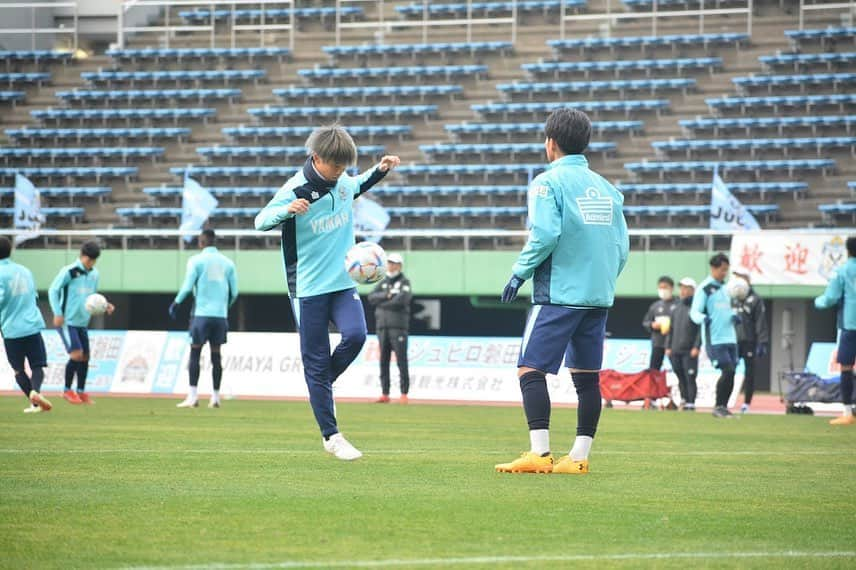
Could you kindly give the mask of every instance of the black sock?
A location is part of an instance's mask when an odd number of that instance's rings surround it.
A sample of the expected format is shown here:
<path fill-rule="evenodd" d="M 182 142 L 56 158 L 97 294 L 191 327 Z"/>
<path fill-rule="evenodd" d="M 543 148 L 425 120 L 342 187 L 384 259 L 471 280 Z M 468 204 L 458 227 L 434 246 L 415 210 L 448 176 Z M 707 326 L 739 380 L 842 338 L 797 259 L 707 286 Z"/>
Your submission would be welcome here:
<path fill-rule="evenodd" d="M 716 385 L 716 407 L 727 407 L 728 400 L 733 389 L 735 371 L 732 369 L 723 369 L 721 376 Z"/>
<path fill-rule="evenodd" d="M 65 374 L 65 390 L 71 390 L 72 385 L 74 377 L 77 372 L 78 366 L 76 361 L 70 360 L 66 363 Z"/>
<path fill-rule="evenodd" d="M 26 396 L 29 397 L 29 395 L 32 390 L 32 386 L 29 378 L 25 372 L 15 372 L 15 378 L 17 383 Z"/>
<path fill-rule="evenodd" d="M 846 406 L 852 406 L 853 400 L 853 369 L 849 370 L 843 370 L 841 373 L 841 380 L 840 384 L 842 396 L 842 403 Z"/>
<path fill-rule="evenodd" d="M 524 374 L 520 379 L 521 390 L 523 398 L 523 405 L 528 424 L 530 430 L 541 429 L 549 429 L 550 416 L 551 412 L 551 404 L 546 382 L 545 373 L 538 371 L 531 371 Z"/>
<path fill-rule="evenodd" d="M 190 386 L 194 387 L 198 386 L 198 384 L 200 373 L 200 365 L 201 347 L 191 347 L 188 371 L 189 369 L 189 382 Z"/>
<path fill-rule="evenodd" d="M 41 392 L 41 388 L 44 378 L 44 369 L 40 367 L 34 367 L 32 371 L 30 383 L 33 390 L 37 392 Z"/>
<path fill-rule="evenodd" d="M 211 354 L 212 372 L 212 376 L 213 388 L 216 392 L 220 390 L 222 375 L 222 371 L 221 354 L 218 352 L 212 352 Z"/>
<path fill-rule="evenodd" d="M 78 363 L 77 378 L 77 392 L 84 392 L 85 390 L 89 367 L 89 361 L 81 361 Z"/>
<path fill-rule="evenodd" d="M 577 430 L 577 436 L 583 436 L 594 437 L 598 426 L 602 405 L 602 401 L 599 380 L 599 372 L 573 372 L 572 377 L 578 397 L 578 406 L 577 413 L 578 417 Z"/>

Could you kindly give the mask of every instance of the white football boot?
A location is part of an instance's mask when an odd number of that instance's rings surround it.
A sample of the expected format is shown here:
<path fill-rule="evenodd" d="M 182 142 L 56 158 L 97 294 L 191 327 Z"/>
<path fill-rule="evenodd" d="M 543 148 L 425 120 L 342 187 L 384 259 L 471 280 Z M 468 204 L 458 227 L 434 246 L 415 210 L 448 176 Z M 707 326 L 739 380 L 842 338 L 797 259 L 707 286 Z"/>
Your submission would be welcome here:
<path fill-rule="evenodd" d="M 347 461 L 355 460 L 362 457 L 362 453 L 346 440 L 341 433 L 336 433 L 326 440 L 322 440 L 324 448 L 328 453 L 333 454 L 336 458 Z"/>

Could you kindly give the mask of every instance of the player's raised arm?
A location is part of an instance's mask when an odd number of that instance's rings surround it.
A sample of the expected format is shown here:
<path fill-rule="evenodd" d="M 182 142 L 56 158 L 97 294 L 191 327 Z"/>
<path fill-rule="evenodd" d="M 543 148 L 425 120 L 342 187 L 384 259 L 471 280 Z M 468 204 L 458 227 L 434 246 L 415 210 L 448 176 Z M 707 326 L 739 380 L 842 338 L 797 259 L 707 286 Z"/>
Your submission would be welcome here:
<path fill-rule="evenodd" d="M 401 161 L 399 157 L 394 155 L 385 155 L 378 164 L 355 177 L 358 183 L 355 196 L 359 196 L 367 191 L 385 177 L 387 173 L 399 165 Z"/>
<path fill-rule="evenodd" d="M 278 191 L 274 197 L 257 215 L 254 222 L 256 231 L 267 231 L 276 227 L 286 220 L 298 214 L 305 214 L 309 208 L 309 201 L 297 197 L 293 190 L 283 187 Z"/>

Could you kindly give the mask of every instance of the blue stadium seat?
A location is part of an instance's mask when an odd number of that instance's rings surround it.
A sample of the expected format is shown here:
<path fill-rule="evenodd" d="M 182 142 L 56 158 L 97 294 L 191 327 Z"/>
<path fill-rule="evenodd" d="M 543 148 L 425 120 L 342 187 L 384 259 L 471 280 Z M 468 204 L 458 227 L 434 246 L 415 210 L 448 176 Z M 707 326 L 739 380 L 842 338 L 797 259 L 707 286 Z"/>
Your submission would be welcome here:
<path fill-rule="evenodd" d="M 676 8 L 697 9 L 699 6 L 699 0 L 657 0 L 658 7 L 661 9 L 672 9 Z M 640 11 L 648 11 L 652 9 L 654 5 L 654 0 L 622 0 L 623 4 L 629 8 Z M 746 4 L 746 0 L 716 0 L 715 8 L 725 7 L 729 4 L 744 7 Z"/>
<path fill-rule="evenodd" d="M 522 217 L 527 215 L 527 208 L 523 206 L 441 206 L 419 207 L 404 207 L 394 206 L 386 208 L 387 213 L 394 218 L 425 218 L 431 221 L 441 218 L 453 218 L 463 225 L 464 221 L 462 218 L 473 217 L 486 218 L 492 222 L 498 217 Z"/>
<path fill-rule="evenodd" d="M 625 205 L 623 209 L 626 216 L 634 218 L 639 221 L 644 218 L 665 218 L 670 221 L 675 218 L 686 217 L 696 217 L 701 221 L 707 219 L 710 214 L 711 205 L 669 205 L 645 206 Z M 746 209 L 756 216 L 762 216 L 768 219 L 778 213 L 780 208 L 778 205 L 745 205 Z"/>
<path fill-rule="evenodd" d="M 425 197 L 430 205 L 434 197 L 455 197 L 461 204 L 464 200 L 475 196 L 486 197 L 509 196 L 523 197 L 526 193 L 528 187 L 524 185 L 507 186 L 503 185 L 490 185 L 462 186 L 458 185 L 450 186 L 429 186 L 411 185 L 403 186 L 386 185 L 374 187 L 371 191 L 373 195 L 383 198 L 396 198 L 399 204 L 407 197 Z"/>
<path fill-rule="evenodd" d="M 332 85 L 344 79 L 371 79 L 375 80 L 382 79 L 389 81 L 396 79 L 420 80 L 439 77 L 444 77 L 447 81 L 455 77 L 477 78 L 486 74 L 489 69 L 484 65 L 448 65 L 444 66 L 434 65 L 428 66 L 376 67 L 344 68 L 326 68 L 302 69 L 298 71 L 298 75 L 308 80 L 326 80 Z"/>
<path fill-rule="evenodd" d="M 429 17 L 463 18 L 467 16 L 469 10 L 471 14 L 483 17 L 494 17 L 511 13 L 515 3 L 508 1 L 494 1 L 490 2 L 431 3 L 427 5 Z M 562 2 L 558 0 L 521 0 L 516 3 L 517 14 L 557 12 L 561 7 Z M 425 8 L 422 3 L 414 2 L 409 5 L 401 6 L 396 6 L 396 12 L 405 17 L 422 17 Z M 566 10 L 579 9 L 587 5 L 586 0 L 565 0 Z"/>
<path fill-rule="evenodd" d="M 38 148 L 12 147 L 0 148 L 0 159 L 4 164 L 9 165 L 26 158 L 28 166 L 43 160 L 49 160 L 52 165 L 61 160 L 66 161 L 73 160 L 75 165 L 82 161 L 99 161 L 114 159 L 119 159 L 125 162 L 132 159 L 148 158 L 153 161 L 164 155 L 164 148 L 148 147 L 133 147 L 117 146 L 119 147 L 49 148 Z"/>
<path fill-rule="evenodd" d="M 437 114 L 437 105 L 377 105 L 371 106 L 342 107 L 338 106 L 332 107 L 276 107 L 268 106 L 261 108 L 251 108 L 246 111 L 255 118 L 299 118 L 304 119 L 312 117 L 339 118 L 357 118 L 388 117 L 396 120 L 402 117 L 426 117 Z"/>
<path fill-rule="evenodd" d="M 721 158 L 725 151 L 748 153 L 750 157 L 754 158 L 757 152 L 772 150 L 781 151 L 787 156 L 789 151 L 798 150 L 815 150 L 818 157 L 825 151 L 836 148 L 847 148 L 853 151 L 856 147 L 856 137 L 802 137 L 800 138 L 759 138 L 741 139 L 731 138 L 707 140 L 682 140 L 656 141 L 651 144 L 659 154 L 671 152 L 684 152 L 688 158 L 695 152 L 716 152 Z"/>
<path fill-rule="evenodd" d="M 852 192 L 856 192 L 856 181 L 851 181 L 847 183 L 848 185 L 849 190 Z"/>
<path fill-rule="evenodd" d="M 33 72 L 34 73 L 0 73 L 0 85 L 7 85 L 10 87 L 14 86 L 35 85 L 39 86 L 51 80 L 51 73 Z"/>
<path fill-rule="evenodd" d="M 90 103 L 103 100 L 105 106 L 119 102 L 123 102 L 127 104 L 148 101 L 159 103 L 166 101 L 194 102 L 199 103 L 223 100 L 233 103 L 241 98 L 241 89 L 170 89 L 164 90 L 157 89 L 153 90 L 85 90 L 59 91 L 55 95 L 64 101 Z"/>
<path fill-rule="evenodd" d="M 307 149 L 303 146 L 217 146 L 213 147 L 203 147 L 197 148 L 197 153 L 207 159 L 227 158 L 230 162 L 234 159 L 241 158 L 245 159 L 250 158 L 260 163 L 262 159 L 281 158 L 291 159 L 307 157 Z M 360 156 L 368 156 L 379 157 L 385 152 L 385 147 L 381 145 L 372 145 L 370 146 L 358 146 L 357 150 Z"/>
<path fill-rule="evenodd" d="M 132 177 L 136 177 L 138 173 L 138 167 L 18 167 L 13 168 L 0 168 L 0 180 L 9 179 L 14 179 L 16 174 L 21 174 L 29 178 L 51 180 L 55 178 L 70 180 L 79 179 L 89 179 L 94 178 L 96 182 L 103 179 L 120 178 L 129 181 Z"/>
<path fill-rule="evenodd" d="M 82 187 L 74 186 L 72 187 L 40 187 L 39 192 L 40 196 L 49 200 L 61 198 L 69 200 L 72 204 L 76 199 L 82 201 L 96 199 L 100 202 L 106 197 L 110 195 L 112 191 L 111 187 Z M 0 188 L 0 197 L 10 197 L 14 196 L 15 189 L 12 187 L 8 188 Z"/>
<path fill-rule="evenodd" d="M 831 87 L 836 91 L 847 89 L 852 89 L 853 84 L 856 84 L 856 73 L 826 73 L 822 74 L 782 75 L 755 75 L 747 77 L 737 77 L 732 79 L 741 94 L 745 92 L 750 88 L 759 87 L 766 87 L 771 94 L 774 88 L 791 87 L 799 87 L 803 92 L 806 88 L 827 87 Z"/>
<path fill-rule="evenodd" d="M 502 55 L 512 52 L 513 46 L 512 42 L 498 41 L 482 41 L 477 42 L 402 44 L 389 44 L 342 46 L 326 46 L 322 48 L 325 53 L 333 57 L 348 56 L 352 57 L 385 56 L 389 55 L 414 57 L 420 55 L 428 55 L 446 57 L 451 54 L 464 54 L 473 56 L 479 54 L 496 53 Z"/>
<path fill-rule="evenodd" d="M 749 34 L 741 33 L 713 33 L 711 34 L 674 34 L 658 36 L 636 36 L 600 37 L 590 37 L 579 39 L 551 40 L 546 43 L 559 55 L 563 52 L 578 50 L 582 55 L 587 51 L 606 49 L 613 51 L 617 48 L 640 49 L 666 47 L 673 49 L 678 48 L 690 48 L 702 45 L 705 49 L 715 45 L 738 45 L 749 42 Z"/>
<path fill-rule="evenodd" d="M 773 111 L 777 112 L 781 109 L 789 109 L 794 110 L 805 109 L 810 112 L 812 108 L 833 106 L 839 108 L 840 112 L 845 112 L 845 107 L 856 104 L 856 94 L 835 94 L 831 95 L 804 95 L 760 97 L 726 97 L 705 99 L 706 104 L 715 111 L 723 109 L 738 109 L 744 114 L 749 109 L 760 107 L 772 107 Z"/>
<path fill-rule="evenodd" d="M 192 108 L 188 109 L 59 109 L 49 108 L 30 111 L 32 117 L 42 122 L 53 121 L 78 121 L 81 125 L 89 121 L 100 121 L 105 124 L 110 121 L 123 121 L 129 125 L 133 122 L 142 121 L 156 122 L 169 120 L 176 124 L 179 120 L 200 120 L 206 121 L 217 114 L 215 109 Z"/>
<path fill-rule="evenodd" d="M 506 84 L 498 84 L 496 89 L 505 94 L 527 94 L 529 100 L 533 100 L 535 95 L 546 93 L 567 98 L 571 96 L 577 98 L 585 95 L 590 97 L 605 92 L 615 91 L 622 95 L 632 92 L 645 91 L 649 92 L 653 95 L 657 91 L 679 90 L 686 94 L 688 90 L 695 88 L 697 81 L 693 79 L 667 79 L 618 80 L 606 81 L 574 81 L 568 82 L 534 83 L 526 82 Z"/>
<path fill-rule="evenodd" d="M 543 134 L 544 123 L 515 123 L 506 122 L 502 123 L 474 123 L 446 124 L 444 128 L 456 138 L 462 135 L 477 135 L 480 142 L 485 135 L 503 135 L 510 140 L 513 135 L 524 135 L 539 136 Z M 592 121 L 592 132 L 598 134 L 610 133 L 621 134 L 631 134 L 641 132 L 645 123 L 641 121 Z"/>
<path fill-rule="evenodd" d="M 622 113 L 628 117 L 633 113 L 655 111 L 659 117 L 661 111 L 670 108 L 670 100 L 616 100 L 614 101 L 580 101 L 574 103 L 574 107 L 588 113 Z M 505 119 L 512 115 L 527 114 L 536 117 L 544 117 L 555 109 L 567 106 L 567 102 L 516 103 L 475 104 L 470 107 L 483 116 L 500 115 Z"/>
<path fill-rule="evenodd" d="M 121 84 L 128 83 L 132 86 L 136 83 L 141 83 L 157 85 L 159 83 L 171 83 L 184 86 L 189 83 L 196 85 L 213 82 L 222 83 L 249 81 L 256 83 L 267 76 L 267 72 L 262 69 L 253 69 L 251 70 L 199 70 L 135 71 L 109 71 L 87 72 L 81 73 L 81 77 L 88 82 L 92 83 Z"/>
<path fill-rule="evenodd" d="M 270 199 L 279 189 L 279 187 L 237 187 L 207 186 L 206 189 L 218 198 L 230 198 L 234 201 L 241 198 L 259 198 Z M 162 186 L 160 187 L 149 187 L 142 189 L 145 194 L 152 197 L 162 199 L 175 199 L 180 200 L 183 192 L 183 187 L 174 187 Z"/>
<path fill-rule="evenodd" d="M 182 216 L 182 207 L 141 207 L 121 207 L 116 209 L 116 214 L 127 222 L 138 219 L 146 219 L 150 221 L 159 220 L 173 220 Z M 209 215 L 213 219 L 226 220 L 230 219 L 236 221 L 240 219 L 254 218 L 259 212 L 259 207 L 218 207 Z"/>
<path fill-rule="evenodd" d="M 768 56 L 760 56 L 759 60 L 764 67 L 771 68 L 786 66 L 791 66 L 796 70 L 800 68 L 818 64 L 822 64 L 830 69 L 837 65 L 849 65 L 856 62 L 856 52 L 826 52 L 828 53 L 808 54 L 783 54 Z"/>
<path fill-rule="evenodd" d="M 18 91 L 0 91 L 0 103 L 8 103 L 15 104 L 21 102 L 25 100 L 25 93 Z"/>
<path fill-rule="evenodd" d="M 526 181 L 545 170 L 545 165 L 541 163 L 532 164 L 516 163 L 514 164 L 436 164 L 402 165 L 395 169 L 397 173 L 406 177 L 414 176 L 428 179 L 434 182 L 436 177 L 442 176 L 451 177 L 457 181 L 462 177 L 470 177 L 474 176 L 481 177 L 485 184 L 495 183 L 497 179 L 508 178 L 510 184 L 515 182 L 515 179 Z"/>
<path fill-rule="evenodd" d="M 13 63 L 32 63 L 38 65 L 43 62 L 52 63 L 62 63 L 64 64 L 73 59 L 73 54 L 70 52 L 59 52 L 48 50 L 0 50 L 0 61 L 5 61 L 7 72 Z"/>
<path fill-rule="evenodd" d="M 406 98 L 418 98 L 424 101 L 425 98 L 438 96 L 451 97 L 463 93 L 463 88 L 459 85 L 428 85 L 408 86 L 397 86 L 326 87 L 292 87 L 281 89 L 274 89 L 273 94 L 285 100 L 302 99 L 304 104 L 308 104 L 311 100 L 324 99 L 331 99 L 335 101 L 357 100 L 363 103 L 375 102 L 380 98 L 390 98 L 394 101 Z"/>
<path fill-rule="evenodd" d="M 189 137 L 191 130 L 187 128 L 101 128 L 59 129 L 41 129 L 26 128 L 22 129 L 5 129 L 6 136 L 18 142 L 41 142 L 46 141 L 91 142 L 96 141 L 103 142 L 108 141 L 142 139 L 150 141 L 166 139 L 184 141 Z"/>
<path fill-rule="evenodd" d="M 304 139 L 315 130 L 316 126 L 278 126 L 270 127 L 248 126 L 242 125 L 237 127 L 228 127 L 222 129 L 223 134 L 232 139 L 251 139 L 256 142 L 263 138 L 298 139 Z M 353 137 L 367 137 L 370 143 L 376 137 L 398 137 L 400 141 L 404 136 L 411 134 L 413 128 L 409 125 L 350 125 L 346 128 Z"/>
<path fill-rule="evenodd" d="M 478 155 L 483 159 L 493 155 L 506 155 L 512 159 L 518 154 L 528 155 L 535 154 L 540 156 L 544 155 L 544 143 L 502 143 L 500 144 L 434 144 L 420 145 L 420 150 L 427 155 L 438 155 L 449 156 L 453 159 L 461 155 Z M 614 142 L 591 142 L 585 154 L 601 153 L 606 154 L 613 153 L 617 147 Z"/>
<path fill-rule="evenodd" d="M 753 173 L 758 177 L 761 173 L 778 172 L 787 172 L 789 177 L 793 177 L 794 172 L 819 172 L 825 175 L 836 167 L 835 161 L 830 159 L 796 159 L 792 160 L 764 160 L 742 161 L 696 161 L 653 162 L 625 163 L 623 167 L 634 174 L 657 173 L 662 181 L 665 174 L 677 172 L 684 173 L 690 173 L 694 179 L 698 173 L 709 177 L 717 167 L 721 173 L 725 174 L 729 172 L 746 172 Z"/>
<path fill-rule="evenodd" d="M 648 76 L 653 72 L 662 72 L 666 71 L 680 74 L 692 71 L 705 70 L 712 72 L 722 66 L 722 59 L 718 57 L 701 57 L 697 58 L 659 59 L 627 60 L 595 61 L 563 62 L 552 62 L 525 64 L 520 66 L 531 75 L 552 75 L 555 79 L 564 73 L 584 74 L 587 79 L 592 72 L 602 73 L 609 72 L 618 75 L 623 72 L 634 71 L 644 71 Z"/>
<path fill-rule="evenodd" d="M 643 184 L 618 184 L 617 188 L 627 197 L 644 197 L 655 196 L 662 197 L 666 202 L 676 195 L 688 195 L 698 197 L 709 197 L 711 190 L 710 182 L 704 183 L 665 183 Z M 766 200 L 768 194 L 789 194 L 796 198 L 808 191 L 808 184 L 801 182 L 784 181 L 786 182 L 727 182 L 728 189 L 735 194 L 757 195 L 760 200 Z"/>
<path fill-rule="evenodd" d="M 758 117 L 736 118 L 703 118 L 688 120 L 680 120 L 679 124 L 687 131 L 700 131 L 712 130 L 715 135 L 722 131 L 742 130 L 748 135 L 755 129 L 769 130 L 774 128 L 781 135 L 786 129 L 797 128 L 810 128 L 814 134 L 822 128 L 836 128 L 845 127 L 849 135 L 852 126 L 856 124 L 856 115 L 841 115 L 839 116 L 807 116 L 785 117 Z"/>
<path fill-rule="evenodd" d="M 818 42 L 825 47 L 827 43 L 834 42 L 840 40 L 856 37 L 856 27 L 830 27 L 823 29 L 786 30 L 785 34 L 791 42 L 793 48 L 797 50 L 801 42 Z"/>
<path fill-rule="evenodd" d="M 265 21 L 288 20 L 293 16 L 297 20 L 312 20 L 316 19 L 323 22 L 336 16 L 336 7 L 308 7 L 293 9 L 289 8 L 277 9 L 243 9 L 234 11 L 234 18 L 236 22 L 242 23 L 252 21 L 259 21 L 264 14 Z M 188 22 L 195 23 L 206 23 L 211 21 L 213 15 L 214 20 L 219 22 L 228 20 L 232 18 L 232 11 L 226 9 L 214 10 L 213 14 L 209 9 L 198 9 L 196 10 L 179 12 L 179 17 Z M 364 12 L 361 7 L 342 7 L 338 10 L 341 18 L 350 19 L 362 16 Z"/>
<path fill-rule="evenodd" d="M 57 218 L 74 223 L 82 219 L 85 213 L 85 209 L 80 207 L 41 207 L 41 213 L 48 219 Z M 15 208 L 0 208 L 0 216 L 7 218 L 11 218 L 14 216 Z"/>
<path fill-rule="evenodd" d="M 851 221 L 856 222 L 856 203 L 847 203 L 839 201 L 840 202 L 823 204 L 818 205 L 818 209 L 821 213 L 824 219 L 830 221 L 839 216 L 850 216 Z"/>
<path fill-rule="evenodd" d="M 243 47 L 239 48 L 171 48 L 109 49 L 105 54 L 116 60 L 133 62 L 142 61 L 153 61 L 157 64 L 160 60 L 181 62 L 185 60 L 196 61 L 221 60 L 248 60 L 252 62 L 256 59 L 275 59 L 282 61 L 291 57 L 291 50 L 283 47 Z"/>
<path fill-rule="evenodd" d="M 186 174 L 201 179 L 228 179 L 232 181 L 243 179 L 256 179 L 260 180 L 272 178 L 282 181 L 292 175 L 299 170 L 300 166 L 204 166 L 190 165 L 186 167 L 172 167 L 169 172 L 175 176 L 183 178 Z"/>

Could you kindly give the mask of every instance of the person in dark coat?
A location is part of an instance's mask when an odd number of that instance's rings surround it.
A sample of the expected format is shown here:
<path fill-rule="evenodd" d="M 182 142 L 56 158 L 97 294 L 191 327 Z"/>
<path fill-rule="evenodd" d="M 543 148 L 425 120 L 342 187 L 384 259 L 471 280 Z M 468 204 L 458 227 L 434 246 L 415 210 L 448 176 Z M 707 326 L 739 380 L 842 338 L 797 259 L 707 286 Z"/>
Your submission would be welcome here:
<path fill-rule="evenodd" d="M 741 413 L 749 412 L 755 388 L 755 371 L 757 359 L 766 357 L 769 351 L 770 334 L 764 301 L 751 286 L 749 275 L 735 272 L 733 278 L 743 279 L 748 285 L 748 290 L 746 296 L 742 298 L 737 297 L 734 301 L 737 314 L 740 318 L 736 327 L 739 357 L 743 359 L 745 368 L 743 385 L 744 397 L 744 402 L 741 407 Z"/>
<path fill-rule="evenodd" d="M 382 394 L 377 403 L 386 403 L 390 401 L 390 367 L 391 353 L 395 353 L 400 379 L 401 403 L 408 403 L 409 375 L 407 354 L 412 294 L 410 281 L 402 274 L 403 260 L 400 255 L 393 253 L 387 257 L 388 268 L 387 275 L 368 297 L 368 302 L 375 307 L 376 329 L 380 347 L 380 375 Z"/>
<path fill-rule="evenodd" d="M 698 369 L 698 360 L 701 344 L 701 335 L 700 326 L 691 321 L 690 312 L 693 298 L 697 284 L 692 278 L 686 277 L 679 281 L 680 298 L 672 310 L 671 323 L 665 342 L 666 354 L 669 358 L 674 372 L 678 378 L 683 407 L 684 411 L 694 411 L 697 392 L 696 380 Z"/>

